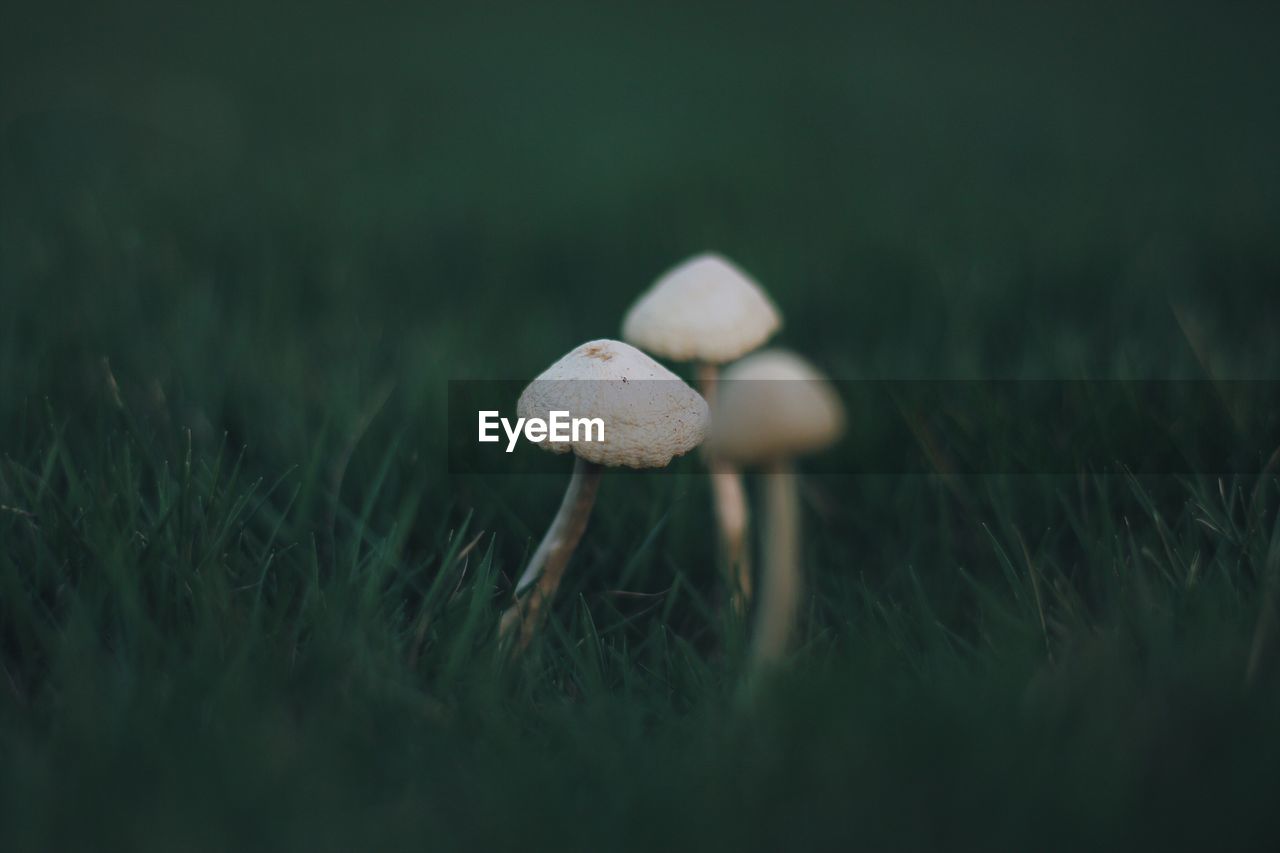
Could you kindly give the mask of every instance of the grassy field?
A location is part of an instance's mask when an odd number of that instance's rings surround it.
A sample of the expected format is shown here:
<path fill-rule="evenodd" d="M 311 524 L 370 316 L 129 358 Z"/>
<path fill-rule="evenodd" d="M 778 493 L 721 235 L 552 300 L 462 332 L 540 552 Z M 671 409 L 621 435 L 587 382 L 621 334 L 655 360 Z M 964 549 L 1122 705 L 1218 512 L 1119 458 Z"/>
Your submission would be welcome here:
<path fill-rule="evenodd" d="M 743 626 L 722 615 L 706 482 L 693 459 L 674 474 L 609 478 L 545 637 L 517 664 L 498 655 L 493 631 L 524 557 L 555 511 L 563 477 L 448 474 L 445 428 L 448 380 L 529 378 L 581 341 L 616 335 L 629 302 L 672 262 L 709 247 L 736 258 L 769 288 L 787 319 L 780 339 L 838 378 L 1280 378 L 1280 120 L 1274 14 L 1262 5 L 1081 6 L 1032 12 L 1014 4 L 777 7 L 747 4 L 655 4 L 642 15 L 569 2 L 479 10 L 281 5 L 212 11 L 12 3 L 0 16 L 0 849 L 442 849 L 1271 849 L 1280 830 L 1280 624 L 1270 633 L 1280 572 L 1280 480 L 1275 476 L 809 476 L 803 493 L 810 594 L 794 663 L 749 699 L 742 691 Z"/>

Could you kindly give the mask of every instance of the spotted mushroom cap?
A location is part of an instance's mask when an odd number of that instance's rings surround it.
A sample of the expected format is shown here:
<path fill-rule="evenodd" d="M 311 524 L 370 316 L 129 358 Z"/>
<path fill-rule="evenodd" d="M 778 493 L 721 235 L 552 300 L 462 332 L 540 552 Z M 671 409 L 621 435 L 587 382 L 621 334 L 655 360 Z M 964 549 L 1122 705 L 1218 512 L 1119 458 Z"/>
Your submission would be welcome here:
<path fill-rule="evenodd" d="M 525 388 L 516 407 L 520 417 L 550 419 L 550 411 L 566 411 L 570 418 L 600 418 L 604 424 L 604 441 L 585 441 L 585 430 L 578 441 L 552 442 L 549 437 L 538 445 L 560 454 L 571 450 L 581 458 L 598 464 L 636 468 L 661 468 L 669 464 L 672 458 L 687 453 L 703 442 L 710 424 L 707 402 L 681 379 L 635 347 L 615 340 L 603 339 L 584 343 L 561 358 Z"/>
<path fill-rule="evenodd" d="M 741 269 L 720 255 L 707 252 L 687 260 L 665 274 L 630 308 L 624 320 L 623 337 L 629 342 L 660 357 L 677 361 L 696 361 L 717 364 L 732 361 L 759 347 L 781 327 L 781 315 L 763 289 Z"/>
<path fill-rule="evenodd" d="M 789 458 L 824 449 L 834 443 L 843 433 L 845 420 L 844 407 L 828 379 L 803 358 L 789 351 L 775 348 L 755 353 L 726 368 L 719 384 L 717 409 L 711 437 L 711 447 L 716 454 L 743 464 L 754 464 Z"/>

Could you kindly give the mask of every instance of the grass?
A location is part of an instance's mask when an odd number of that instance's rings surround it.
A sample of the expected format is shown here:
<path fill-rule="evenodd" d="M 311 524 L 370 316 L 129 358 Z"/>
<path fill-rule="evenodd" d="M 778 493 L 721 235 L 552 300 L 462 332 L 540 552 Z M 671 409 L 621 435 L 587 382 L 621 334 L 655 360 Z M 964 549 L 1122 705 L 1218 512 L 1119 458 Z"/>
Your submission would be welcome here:
<path fill-rule="evenodd" d="M 706 484 L 692 459 L 673 474 L 608 477 L 545 638 L 517 665 L 497 656 L 492 636 L 512 579 L 555 507 L 563 477 L 448 474 L 444 449 L 448 379 L 530 377 L 580 341 L 616 333 L 626 304 L 665 266 L 702 247 L 724 250 L 764 281 L 788 318 L 781 339 L 838 377 L 1279 377 L 1276 118 L 1267 98 L 1277 71 L 1263 8 L 1214 15 L 1191 8 L 1095 13 L 879 6 L 780 18 L 763 8 L 655 10 L 641 21 L 565 5 L 510 13 L 510 32 L 468 12 L 261 14 L 255 29 L 229 13 L 5 9 L 0 46 L 0 845 L 6 849 L 449 848 L 1217 848 L 1267 847 L 1278 831 L 1275 636 L 1262 632 L 1280 568 L 1277 477 L 970 476 L 809 476 L 802 494 L 811 594 L 795 664 L 748 702 L 741 688 L 742 627 L 721 617 Z"/>

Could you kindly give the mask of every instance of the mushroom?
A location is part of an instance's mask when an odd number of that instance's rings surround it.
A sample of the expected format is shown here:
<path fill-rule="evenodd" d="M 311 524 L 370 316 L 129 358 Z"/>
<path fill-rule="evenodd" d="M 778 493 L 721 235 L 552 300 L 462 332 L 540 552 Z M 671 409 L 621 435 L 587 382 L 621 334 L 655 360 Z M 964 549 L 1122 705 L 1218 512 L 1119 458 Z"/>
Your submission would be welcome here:
<path fill-rule="evenodd" d="M 844 408 L 830 383 L 818 370 L 793 352 L 773 348 L 753 354 L 725 370 L 710 446 L 713 453 L 740 464 L 760 467 L 765 473 L 765 514 L 763 578 L 749 655 L 750 669 L 756 672 L 775 665 L 785 656 L 797 621 L 803 582 L 800 561 L 800 520 L 797 479 L 792 462 L 796 457 L 828 447 L 838 439 L 844 429 Z"/>
<path fill-rule="evenodd" d="M 520 418 L 548 420 L 551 412 L 567 412 L 571 418 L 601 419 L 603 436 L 589 429 L 568 440 L 557 440 L 549 433 L 534 443 L 555 453 L 572 452 L 575 456 L 574 470 L 559 511 L 515 587 L 516 600 L 502 616 L 500 631 L 505 638 L 519 625 L 518 650 L 527 646 L 537 630 L 544 610 L 554 595 L 568 563 L 586 527 L 604 468 L 619 466 L 641 469 L 659 469 L 701 444 L 710 425 L 707 402 L 677 376 L 639 350 L 622 342 L 604 339 L 588 342 L 567 353 L 525 388 L 516 407 Z"/>
<path fill-rule="evenodd" d="M 629 310 L 623 322 L 623 339 L 662 358 L 695 362 L 699 388 L 711 406 L 715 406 L 715 388 L 720 365 L 735 360 L 759 347 L 781 327 L 781 314 L 759 285 L 733 263 L 712 252 L 690 258 L 662 276 Z M 740 473 L 728 461 L 708 454 L 714 503 L 730 594 L 735 611 L 743 613 L 751 598 L 752 584 L 746 541 L 748 517 L 746 497 Z"/>

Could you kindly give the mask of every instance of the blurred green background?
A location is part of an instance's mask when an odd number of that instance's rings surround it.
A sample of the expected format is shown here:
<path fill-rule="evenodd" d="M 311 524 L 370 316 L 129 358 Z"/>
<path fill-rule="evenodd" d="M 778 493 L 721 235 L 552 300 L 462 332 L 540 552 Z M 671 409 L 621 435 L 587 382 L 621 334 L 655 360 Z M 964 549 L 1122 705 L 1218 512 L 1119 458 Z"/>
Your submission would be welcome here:
<path fill-rule="evenodd" d="M 531 377 L 579 342 L 617 335 L 625 307 L 661 272 L 691 253 L 713 248 L 737 260 L 770 290 L 787 320 L 779 339 L 839 378 L 1280 378 L 1280 59 L 1271 4 L 763 3 L 210 4 L 6 3 L 0 9 L 0 815 L 4 848 L 482 847 L 1016 847 L 1245 846 L 1275 837 L 1278 692 L 1267 667 L 1268 583 L 1280 560 L 1275 476 L 1239 481 L 1100 478 L 814 478 L 804 494 L 813 595 L 795 671 L 745 709 L 737 685 L 741 628 L 721 619 L 705 486 L 693 461 L 678 476 L 607 482 L 549 640 L 528 666 L 501 665 L 490 642 L 494 613 L 564 484 L 556 478 L 446 477 L 443 426 L 448 379 Z"/>

